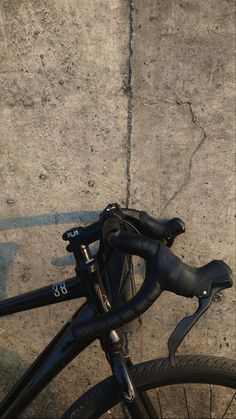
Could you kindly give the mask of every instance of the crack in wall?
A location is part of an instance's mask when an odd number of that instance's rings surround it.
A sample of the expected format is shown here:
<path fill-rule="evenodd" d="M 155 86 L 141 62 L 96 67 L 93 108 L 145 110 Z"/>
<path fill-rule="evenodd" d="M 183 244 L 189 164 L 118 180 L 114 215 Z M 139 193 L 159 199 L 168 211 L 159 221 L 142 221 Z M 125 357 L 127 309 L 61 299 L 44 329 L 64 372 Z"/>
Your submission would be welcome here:
<path fill-rule="evenodd" d="M 133 100 L 132 77 L 132 62 L 133 50 L 132 46 L 133 40 L 133 0 L 129 0 L 129 28 L 128 51 L 128 71 L 127 84 L 124 89 L 128 99 L 127 110 L 127 163 L 126 172 L 127 176 L 126 197 L 126 207 L 128 207 L 130 202 L 131 176 L 130 170 L 131 162 L 131 144 L 132 130 L 133 108 Z"/>
<path fill-rule="evenodd" d="M 188 183 L 190 179 L 192 170 L 193 160 L 196 154 L 200 149 L 204 143 L 207 138 L 207 135 L 203 127 L 199 122 L 193 110 L 192 103 L 190 100 L 184 101 L 177 99 L 176 101 L 177 105 L 181 106 L 183 105 L 188 106 L 191 115 L 192 121 L 192 122 L 201 132 L 201 139 L 194 150 L 191 154 L 190 156 L 187 175 L 185 180 L 184 181 L 177 190 L 170 198 L 165 205 L 161 213 L 161 217 L 167 208 L 176 198 L 184 189 Z"/>

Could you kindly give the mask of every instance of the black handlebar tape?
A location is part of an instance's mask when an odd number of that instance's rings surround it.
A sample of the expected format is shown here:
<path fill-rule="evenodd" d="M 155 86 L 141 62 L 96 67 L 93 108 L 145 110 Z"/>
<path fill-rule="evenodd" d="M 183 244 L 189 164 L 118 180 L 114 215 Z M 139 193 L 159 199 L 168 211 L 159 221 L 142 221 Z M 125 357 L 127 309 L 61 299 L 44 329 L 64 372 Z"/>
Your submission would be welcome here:
<path fill-rule="evenodd" d="M 124 232 L 117 237 L 112 236 L 107 238 L 111 246 L 124 251 L 125 252 L 130 254 L 139 256 L 145 260 L 148 267 L 148 262 L 151 257 L 156 254 L 159 249 L 161 242 L 155 240 L 144 236 L 140 236 Z"/>
<path fill-rule="evenodd" d="M 143 257 L 146 262 L 146 276 L 143 284 L 136 295 L 126 304 L 122 307 L 116 310 L 106 313 L 95 319 L 79 323 L 75 322 L 72 329 L 76 339 L 81 339 L 89 337 L 93 338 L 97 337 L 114 329 L 116 329 L 133 320 L 148 309 L 160 295 L 162 291 L 158 281 L 157 268 L 157 261 L 159 250 L 161 244 L 144 237 L 138 237 L 134 235 L 123 235 L 122 233 L 120 237 L 113 237 L 109 240 L 112 247 L 122 249 L 130 253 Z"/>
<path fill-rule="evenodd" d="M 139 224 L 140 220 L 140 211 L 138 210 L 126 208 L 122 208 L 122 212 L 125 216 L 126 219 L 131 219 L 133 222 L 134 220 L 137 221 Z"/>
<path fill-rule="evenodd" d="M 163 238 L 168 239 L 184 232 L 185 228 L 184 222 L 178 218 L 174 218 L 166 222 L 162 222 L 158 221 L 142 210 L 140 213 L 140 229 L 141 233 L 150 237 L 157 239 Z"/>
<path fill-rule="evenodd" d="M 160 240 L 166 239 L 167 240 L 174 239 L 178 235 L 184 233 L 185 229 L 185 225 L 183 221 L 179 218 L 175 218 L 168 220 L 159 221 L 156 219 L 150 216 L 145 212 L 132 209 L 127 209 L 125 208 L 121 210 L 125 216 L 125 218 L 135 225 L 139 230 L 142 234 L 155 239 Z"/>
<path fill-rule="evenodd" d="M 118 237 L 111 233 L 103 238 L 113 247 L 120 249 L 128 253 L 140 256 L 146 260 L 146 276 L 142 286 L 134 297 L 122 307 L 118 309 L 104 314 L 99 317 L 92 320 L 81 322 L 74 322 L 72 326 L 73 333 L 76 339 L 91 338 L 95 338 L 114 329 L 120 328 L 125 324 L 133 320 L 146 311 L 160 295 L 163 290 L 167 290 L 186 297 L 203 297 L 209 294 L 210 290 L 214 287 L 218 286 L 225 288 L 232 286 L 232 270 L 222 261 L 213 261 L 203 267 L 197 268 L 193 268 L 185 264 L 166 247 L 161 242 L 141 236 L 133 235 L 126 233 L 121 233 Z"/>

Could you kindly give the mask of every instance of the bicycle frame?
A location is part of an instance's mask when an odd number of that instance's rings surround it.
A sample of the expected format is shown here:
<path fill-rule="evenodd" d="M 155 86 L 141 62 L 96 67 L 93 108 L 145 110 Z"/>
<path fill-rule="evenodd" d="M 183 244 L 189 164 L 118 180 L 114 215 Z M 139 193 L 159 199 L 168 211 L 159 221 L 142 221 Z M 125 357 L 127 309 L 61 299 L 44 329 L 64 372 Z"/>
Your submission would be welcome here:
<path fill-rule="evenodd" d="M 105 285 L 106 279 L 99 274 L 102 263 L 97 256 L 93 257 L 88 246 L 81 242 L 81 228 L 76 228 L 64 233 L 63 238 L 71 243 L 66 249 L 73 254 L 76 262 L 75 277 L 14 297 L 0 301 L 0 317 L 35 308 L 83 297 L 87 298 L 86 302 L 79 308 L 27 370 L 22 377 L 0 404 L 0 419 L 10 419 L 19 415 L 60 371 L 95 340 L 100 339 L 102 348 L 111 367 L 117 386 L 132 417 L 157 417 L 148 396 L 144 393 L 137 392 L 129 375 L 128 369 L 132 365 L 122 330 L 119 334 L 114 330 L 107 334 L 99 336 L 97 335 L 76 339 L 75 330 L 82 323 L 93 319 L 109 311 L 111 307 L 107 295 L 111 296 L 111 302 L 113 302 L 112 295 L 115 295 L 116 303 L 123 305 L 125 302 L 117 301 L 117 285 L 116 276 L 117 268 L 110 271 L 108 284 Z M 95 223 L 87 228 L 84 234 L 83 241 L 89 244 L 97 240 L 102 226 Z M 120 266 L 121 262 L 116 255 L 110 263 Z M 119 274 L 123 275 L 123 266 Z"/>
<path fill-rule="evenodd" d="M 28 405 L 61 370 L 95 340 L 99 339 L 103 350 L 111 367 L 116 386 L 132 418 L 159 419 L 146 392 L 136 389 L 132 379 L 132 362 L 129 356 L 127 342 L 124 338 L 125 334 L 121 329 L 111 330 L 122 326 L 127 322 L 132 320 L 149 307 L 155 299 L 147 292 L 146 299 L 150 304 L 144 305 L 140 311 L 137 307 L 141 305 L 138 296 L 130 299 L 126 297 L 119 299 L 119 291 L 125 290 L 123 279 L 125 262 L 121 263 L 117 256 L 111 258 L 111 249 L 107 240 L 102 241 L 98 253 L 93 257 L 88 245 L 98 240 L 101 233 L 101 221 L 85 228 L 76 227 L 63 234 L 63 239 L 70 242 L 66 249 L 74 255 L 76 263 L 75 271 L 76 276 L 65 281 L 56 283 L 22 295 L 0 301 L 0 317 L 27 310 L 77 298 L 85 297 L 86 301 L 73 315 L 33 363 L 0 404 L 0 419 L 10 419 L 20 414 Z M 181 341 L 204 312 L 208 309 L 215 294 L 222 289 L 232 286 L 231 270 L 224 264 L 225 279 L 218 288 L 213 282 L 208 295 L 203 298 L 201 292 L 193 293 L 199 300 L 199 306 L 194 314 L 181 320 L 170 337 L 168 342 L 170 361 L 174 366 L 174 355 Z M 148 278 L 148 268 L 146 280 L 151 284 L 150 292 L 155 291 L 154 298 L 158 297 L 162 290 L 160 286 L 156 287 L 156 269 Z M 132 315 L 126 317 L 128 310 L 123 307 L 127 301 L 132 309 L 132 302 L 137 309 L 130 310 Z M 112 234 L 119 230 L 116 225 L 117 219 L 113 222 L 111 217 L 112 222 L 109 227 Z M 154 242 L 154 252 L 151 261 L 156 263 L 157 250 L 155 250 L 158 245 Z M 122 268 L 118 275 L 120 281 L 117 285 L 116 277 L 117 268 L 115 262 Z M 147 247 L 147 238 L 143 237 L 144 251 Z M 171 287 L 163 288 L 172 291 Z M 140 246 L 140 238 L 136 241 Z M 190 296 L 184 292 L 179 294 Z M 137 294 L 142 295 L 140 289 Z M 133 272 L 131 267 L 128 273 Z M 132 242 L 134 236 L 130 236 Z M 148 267 L 148 260 L 144 257 L 146 261 Z M 203 290 L 203 294 L 208 292 Z"/>
<path fill-rule="evenodd" d="M 0 404 L 0 417 L 5 419 L 14 417 L 22 412 L 26 407 L 47 384 L 72 360 L 97 338 L 88 339 L 80 342 L 75 340 L 71 330 L 71 326 L 74 320 L 81 321 L 92 319 L 97 314 L 94 308 L 86 303 L 84 303 L 67 322 L 20 379 L 9 393 Z M 80 280 L 77 276 L 62 282 L 49 286 L 41 288 L 37 290 L 4 300 L 0 302 L 0 317 L 34 308 L 77 298 L 84 297 Z"/>
<path fill-rule="evenodd" d="M 0 404 L 0 415 L 1 419 L 10 419 L 21 413 L 58 373 L 70 362 L 93 342 L 97 338 L 96 336 L 79 341 L 75 339 L 72 329 L 74 322 L 80 323 L 86 320 L 90 320 L 99 315 L 95 306 L 86 302 L 77 310 L 43 351 L 36 359 L 9 393 Z M 19 312 L 60 302 L 82 297 L 87 297 L 84 292 L 82 284 L 78 276 L 76 276 L 65 281 L 41 288 L 34 291 L 1 301 L 0 304 L 0 317 Z M 127 405 L 132 417 L 147 417 L 148 414 L 153 412 L 152 417 L 156 417 L 152 405 L 148 397 L 145 393 L 139 394 L 134 387 L 135 399 Z M 121 391 L 125 386 L 123 373 L 119 367 L 126 369 L 128 365 L 132 365 L 130 358 L 122 362 L 122 349 L 118 348 L 118 355 L 112 361 L 113 364 L 112 369 Z M 106 346 L 102 349 L 106 351 Z M 129 376 L 125 377 L 129 380 Z"/>

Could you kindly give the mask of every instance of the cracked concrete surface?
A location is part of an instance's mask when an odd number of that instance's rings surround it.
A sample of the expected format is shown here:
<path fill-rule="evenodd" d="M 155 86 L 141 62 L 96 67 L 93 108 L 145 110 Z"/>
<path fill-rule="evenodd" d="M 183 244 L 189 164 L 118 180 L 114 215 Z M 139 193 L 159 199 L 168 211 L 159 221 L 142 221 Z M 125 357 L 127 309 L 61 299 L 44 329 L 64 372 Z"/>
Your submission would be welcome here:
<path fill-rule="evenodd" d="M 193 107 L 191 102 L 189 101 L 182 102 L 181 100 L 177 99 L 176 103 L 179 105 L 187 105 L 191 114 L 193 124 L 200 129 L 202 133 L 202 137 L 196 147 L 191 154 L 189 160 L 189 165 L 185 180 L 184 181 L 182 185 L 180 185 L 176 192 L 170 198 L 166 203 L 162 211 L 161 212 L 161 216 L 164 214 L 167 208 L 171 203 L 171 202 L 175 200 L 179 194 L 183 191 L 190 179 L 192 169 L 192 165 L 193 159 L 195 155 L 199 150 L 204 143 L 207 137 L 207 135 L 204 129 L 200 123 L 199 122 L 193 111 Z"/>
<path fill-rule="evenodd" d="M 234 96 L 234 43 L 233 2 L 212 0 L 208 2 L 182 1 L 148 1 L 136 0 L 134 4 L 133 19 L 133 57 L 132 62 L 133 120 L 131 143 L 132 149 L 130 206 L 141 207 L 154 215 L 158 213 L 165 217 L 180 216 L 186 223 L 186 234 L 176 241 L 173 251 L 192 266 L 201 266 L 213 259 L 223 259 L 233 268 L 235 261 L 235 227 L 234 216 L 235 201 L 234 178 L 234 123 L 235 119 Z M 216 353 L 235 356 L 235 291 L 229 290 L 224 293 L 220 304 L 214 303 L 211 309 L 191 332 L 180 348 L 180 352 Z M 165 353 L 168 336 L 182 316 L 194 311 L 194 302 L 165 293 L 157 304 L 144 314 L 145 327 L 138 332 L 139 338 L 137 349 L 141 347 L 139 354 L 141 360 Z M 159 344 L 159 333 L 162 329 L 163 338 Z M 227 338 L 228 346 L 223 344 Z"/>
<path fill-rule="evenodd" d="M 190 265 L 200 266 L 212 259 L 223 259 L 233 267 L 235 256 L 234 215 L 235 203 L 233 150 L 235 109 L 234 104 L 234 2 L 213 0 L 203 2 L 192 0 L 129 0 L 125 1 L 45 0 L 2 0 L 0 7 L 0 103 L 1 120 L 0 135 L 1 159 L 0 219 L 2 256 L 0 260 L 4 281 L 0 288 L 9 297 L 73 275 L 73 266 L 61 263 L 56 266 L 50 262 L 66 256 L 65 247 L 60 237 L 68 225 L 92 220 L 107 203 L 114 201 L 147 211 L 155 216 L 183 218 L 188 230 L 176 242 L 173 251 Z M 0 320 L 0 400 L 77 307 L 74 301 L 15 315 Z M 110 372 L 96 342 L 58 376 L 27 411 L 26 417 L 50 416 L 59 417 L 78 395 Z M 227 290 L 198 323 L 181 346 L 180 352 L 214 354 L 235 356 L 235 292 Z M 166 340 L 180 318 L 194 310 L 196 302 L 166 293 L 143 317 L 143 326 L 132 341 L 131 350 L 135 361 L 153 358 L 167 353 Z M 4 257 L 11 246 L 12 254 Z M 55 212 L 55 223 L 51 220 Z"/>
<path fill-rule="evenodd" d="M 130 193 L 131 181 L 130 168 L 132 148 L 131 144 L 132 130 L 132 124 L 133 106 L 132 99 L 133 101 L 132 80 L 132 67 L 133 45 L 132 47 L 133 41 L 133 1 L 129 0 L 129 12 L 128 16 L 129 28 L 128 51 L 128 71 L 126 91 L 128 100 L 127 109 L 127 190 L 126 203 L 126 207 L 129 207 L 130 199 Z"/>
<path fill-rule="evenodd" d="M 127 97 L 123 88 L 127 75 L 128 40 L 129 36 L 128 4 L 117 0 L 87 2 L 86 0 L 46 1 L 2 0 L 0 4 L 0 68 L 1 156 L 0 219 L 11 219 L 13 225 L 1 232 L 1 242 L 6 253 L 8 242 L 18 248 L 10 267 L 6 258 L 0 262 L 8 269 L 4 284 L 4 294 L 8 297 L 35 289 L 73 275 L 73 266 L 56 267 L 50 262 L 67 255 L 61 235 L 70 225 L 84 222 L 80 215 L 87 211 L 89 221 L 94 220 L 94 213 L 99 211 L 110 202 L 117 201 L 124 205 L 127 198 Z M 0 399 L 22 374 L 25 365 L 29 365 L 53 337 L 78 306 L 78 301 L 40 309 L 1 319 L 0 332 Z M 28 409 L 27 417 L 49 416 L 58 418 L 68 405 L 76 398 L 78 394 L 110 372 L 96 342 L 84 355 L 69 366 L 43 394 L 45 410 L 41 411 L 42 398 Z M 19 226 L 21 217 L 33 217 L 26 228 L 14 228 L 15 219 Z M 5 360 L 12 362 L 11 351 L 18 367 L 12 375 L 12 368 L 4 368 Z M 71 213 L 74 219 L 68 217 L 64 225 L 59 218 L 66 213 Z M 55 213 L 59 215 L 55 219 L 55 224 L 49 226 L 47 220 Z"/>

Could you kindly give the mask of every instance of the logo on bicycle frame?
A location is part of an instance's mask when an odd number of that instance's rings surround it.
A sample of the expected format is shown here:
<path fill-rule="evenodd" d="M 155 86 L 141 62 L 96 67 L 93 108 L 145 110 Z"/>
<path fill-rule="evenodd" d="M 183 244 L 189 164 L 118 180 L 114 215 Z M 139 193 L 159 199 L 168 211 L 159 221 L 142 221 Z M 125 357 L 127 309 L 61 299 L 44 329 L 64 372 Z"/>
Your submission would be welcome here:
<path fill-rule="evenodd" d="M 82 230 L 75 229 L 75 230 L 68 232 L 67 235 L 68 238 L 73 238 L 77 236 L 79 236 L 79 235 L 81 231 Z"/>

